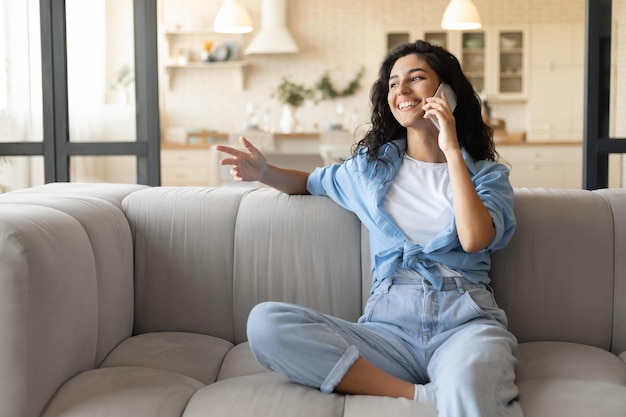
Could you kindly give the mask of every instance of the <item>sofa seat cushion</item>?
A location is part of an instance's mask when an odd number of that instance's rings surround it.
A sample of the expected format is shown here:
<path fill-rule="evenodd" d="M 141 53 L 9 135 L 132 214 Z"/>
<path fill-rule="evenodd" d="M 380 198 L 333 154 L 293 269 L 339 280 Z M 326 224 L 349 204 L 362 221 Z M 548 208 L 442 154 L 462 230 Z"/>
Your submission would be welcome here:
<path fill-rule="evenodd" d="M 258 374 L 237 377 L 223 380 L 200 389 L 191 399 L 182 417 L 204 417 L 208 415 L 206 410 L 211 410 L 210 415 L 219 416 L 258 417 L 290 416 L 307 417 L 376 417 L 383 416 L 406 417 L 435 417 L 437 413 L 435 407 L 429 404 L 400 399 L 385 397 L 357 396 L 330 394 L 325 394 L 316 389 L 297 384 L 274 372 L 263 372 Z"/>
<path fill-rule="evenodd" d="M 626 363 L 614 354 L 599 348 L 581 344 L 562 342 L 527 342 L 519 345 L 516 355 L 518 362 L 516 369 L 517 382 L 539 379 L 561 378 L 568 379 L 603 382 L 626 386 Z"/>
<path fill-rule="evenodd" d="M 294 383 L 274 372 L 264 372 L 250 375 L 226 379 L 207 386 L 199 390 L 191 399 L 182 417 L 203 417 L 207 416 L 207 410 L 211 410 L 211 415 L 218 416 L 257 417 L 264 416 L 288 416 L 309 417 L 326 416 L 330 417 L 343 415 L 344 397 L 340 395 L 324 394 L 317 390 Z"/>
<path fill-rule="evenodd" d="M 236 346 L 228 352 L 222 364 L 217 380 L 221 380 L 263 372 L 270 372 L 256 361 L 247 341 Z"/>
<path fill-rule="evenodd" d="M 553 379 L 526 381 L 517 384 L 520 391 L 519 403 L 524 411 L 524 417 L 562 416 L 575 417 L 602 416 L 613 417 L 623 416 L 626 409 L 626 387 L 603 382 L 552 378 Z"/>
<path fill-rule="evenodd" d="M 626 411 L 626 363 L 614 354 L 599 348 L 581 344 L 562 342 L 527 342 L 519 345 L 516 355 L 518 362 L 516 369 L 517 385 L 520 391 L 519 402 L 523 409 L 526 417 L 553 415 L 582 416 L 596 415 L 617 416 Z"/>
<path fill-rule="evenodd" d="M 383 416 L 406 417 L 437 417 L 438 413 L 435 405 L 429 403 L 412 401 L 402 398 L 398 398 L 358 395 L 351 396 L 349 395 L 345 397 L 345 405 L 343 417 L 378 417 Z"/>
<path fill-rule="evenodd" d="M 192 378 L 179 374 L 151 368 L 137 367 L 117 367 L 113 368 L 101 368 L 81 373 L 64 384 L 51 400 L 41 417 L 83 417 L 87 416 L 110 417 L 128 416 L 139 417 L 164 417 L 181 416 L 191 396 L 204 385 Z"/>
<path fill-rule="evenodd" d="M 195 379 L 204 384 L 215 383 L 224 359 L 233 346 L 232 343 L 216 337 L 194 333 L 176 332 L 155 332 L 138 335 L 128 338 L 115 348 L 102 363 L 101 368 L 128 366 L 140 366 L 175 372 Z"/>

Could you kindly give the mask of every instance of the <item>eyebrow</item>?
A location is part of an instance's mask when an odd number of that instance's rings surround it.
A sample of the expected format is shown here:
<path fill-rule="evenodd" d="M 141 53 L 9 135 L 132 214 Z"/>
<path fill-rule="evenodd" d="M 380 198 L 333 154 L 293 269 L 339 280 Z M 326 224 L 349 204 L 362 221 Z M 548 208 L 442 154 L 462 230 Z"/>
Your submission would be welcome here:
<path fill-rule="evenodd" d="M 407 74 L 412 74 L 416 72 L 426 72 L 426 70 L 418 67 L 419 68 L 414 68 L 407 71 Z M 399 78 L 399 75 L 391 75 L 389 79 L 390 80 L 397 78 Z"/>

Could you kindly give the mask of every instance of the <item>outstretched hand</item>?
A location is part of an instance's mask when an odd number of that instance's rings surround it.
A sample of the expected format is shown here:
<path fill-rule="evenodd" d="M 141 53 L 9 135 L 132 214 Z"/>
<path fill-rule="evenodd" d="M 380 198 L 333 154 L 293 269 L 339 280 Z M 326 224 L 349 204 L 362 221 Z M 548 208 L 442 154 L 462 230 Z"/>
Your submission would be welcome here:
<path fill-rule="evenodd" d="M 235 181 L 260 181 L 265 173 L 267 165 L 266 159 L 262 153 L 248 141 L 245 137 L 241 136 L 239 140 L 245 150 L 238 149 L 224 145 L 217 145 L 216 150 L 226 153 L 233 157 L 220 159 L 220 165 L 231 165 L 230 172 Z"/>

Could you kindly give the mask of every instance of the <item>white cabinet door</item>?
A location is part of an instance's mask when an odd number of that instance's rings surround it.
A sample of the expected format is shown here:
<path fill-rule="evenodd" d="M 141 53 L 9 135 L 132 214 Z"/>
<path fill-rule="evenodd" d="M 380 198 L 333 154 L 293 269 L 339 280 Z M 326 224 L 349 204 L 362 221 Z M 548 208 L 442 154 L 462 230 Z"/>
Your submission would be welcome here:
<path fill-rule="evenodd" d="M 515 188 L 524 187 L 567 188 L 582 189 L 582 144 L 571 145 L 496 145 L 496 149 L 502 158 L 502 162 L 510 166 L 510 177 L 511 183 Z"/>
<path fill-rule="evenodd" d="M 161 154 L 162 186 L 214 186 L 218 185 L 217 176 L 217 165 L 212 151 L 208 148 L 199 148 L 197 149 L 162 149 Z"/>
<path fill-rule="evenodd" d="M 534 24 L 531 29 L 531 53 L 530 57 L 531 65 L 529 81 L 530 86 L 528 98 L 528 140 L 578 140 L 582 139 L 584 82 L 584 71 L 580 49 L 584 49 L 580 24 Z"/>

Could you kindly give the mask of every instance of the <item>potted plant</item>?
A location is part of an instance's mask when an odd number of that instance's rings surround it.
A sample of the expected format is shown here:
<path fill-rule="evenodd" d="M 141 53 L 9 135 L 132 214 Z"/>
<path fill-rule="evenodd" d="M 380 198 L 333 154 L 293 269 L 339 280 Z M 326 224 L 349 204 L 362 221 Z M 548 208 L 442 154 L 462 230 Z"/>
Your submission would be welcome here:
<path fill-rule="evenodd" d="M 340 90 L 336 89 L 332 82 L 328 71 L 324 73 L 320 79 L 315 84 L 315 88 L 319 94 L 319 100 L 335 100 L 355 94 L 361 85 L 361 80 L 365 73 L 365 68 L 361 67 L 352 80 L 348 83 L 346 87 Z M 340 100 L 337 104 L 337 120 L 330 123 L 329 128 L 331 130 L 338 130 L 343 129 L 343 125 L 344 109 L 343 104 Z"/>
<path fill-rule="evenodd" d="M 131 66 L 125 64 L 117 71 L 115 79 L 111 84 L 111 89 L 117 90 L 118 94 L 118 99 L 121 104 L 128 104 L 128 88 L 134 81 L 134 71 L 129 67 Z"/>
<path fill-rule="evenodd" d="M 7 185 L 0 183 L 0 194 L 4 193 L 9 191 L 9 187 Z M 9 160 L 8 158 L 4 156 L 0 156 L 0 169 L 3 164 L 9 164 Z"/>
<path fill-rule="evenodd" d="M 343 90 L 337 90 L 330 79 L 329 73 L 325 72 L 315 85 L 315 88 L 319 91 L 321 100 L 332 100 L 338 98 L 351 96 L 359 89 L 361 80 L 365 72 L 365 68 L 361 66 L 361 69 L 357 72 L 355 76 Z"/>
<path fill-rule="evenodd" d="M 276 89 L 272 96 L 277 98 L 282 106 L 282 116 L 280 122 L 280 128 L 283 133 L 289 133 L 296 130 L 298 122 L 296 116 L 297 111 L 307 100 L 314 99 L 315 93 L 313 89 L 307 87 L 303 84 L 298 84 L 292 81 L 288 77 L 283 77 L 281 82 Z"/>

